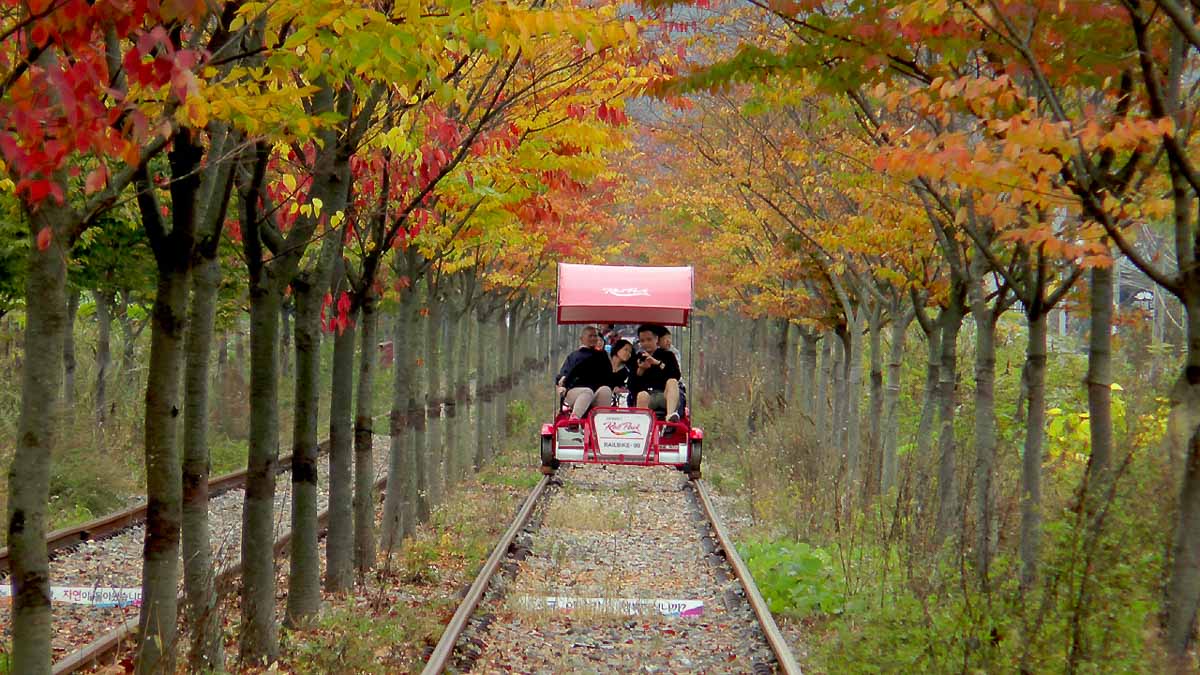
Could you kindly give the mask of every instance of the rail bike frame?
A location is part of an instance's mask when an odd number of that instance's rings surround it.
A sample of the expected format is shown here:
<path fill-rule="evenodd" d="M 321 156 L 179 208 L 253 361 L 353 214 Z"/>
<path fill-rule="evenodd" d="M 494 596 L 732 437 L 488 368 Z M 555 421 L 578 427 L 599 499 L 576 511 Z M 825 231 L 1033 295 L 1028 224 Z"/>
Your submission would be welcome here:
<path fill-rule="evenodd" d="M 688 471 L 691 477 L 699 478 L 704 432 L 691 424 L 690 409 L 685 408 L 679 420 L 672 422 L 658 419 L 652 410 L 644 408 L 594 407 L 581 420 L 570 420 L 568 411 L 559 405 L 553 422 L 541 425 L 541 455 L 543 472 L 551 472 L 562 463 L 590 463 L 636 465 L 669 465 Z M 557 318 L 559 324 L 619 323 L 653 323 L 676 326 L 688 326 L 692 306 L 693 272 L 691 267 L 646 267 L 560 264 L 558 268 L 558 297 Z"/>

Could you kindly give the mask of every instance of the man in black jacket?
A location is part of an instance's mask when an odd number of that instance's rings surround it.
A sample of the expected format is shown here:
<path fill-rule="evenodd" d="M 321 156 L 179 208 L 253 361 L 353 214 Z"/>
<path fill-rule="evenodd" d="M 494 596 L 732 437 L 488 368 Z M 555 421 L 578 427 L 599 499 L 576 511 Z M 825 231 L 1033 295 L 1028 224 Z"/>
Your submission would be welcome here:
<path fill-rule="evenodd" d="M 595 353 L 598 349 L 602 349 L 599 338 L 599 334 L 595 326 L 588 325 L 583 327 L 580 333 L 580 348 L 568 354 L 555 378 L 555 383 L 560 399 L 566 392 L 566 377 L 579 364 Z"/>
<path fill-rule="evenodd" d="M 636 365 L 631 365 L 631 375 L 629 381 L 630 396 L 639 408 L 650 408 L 668 413 L 666 419 L 673 422 L 679 419 L 679 384 L 681 373 L 678 362 L 673 353 L 659 345 L 659 338 L 665 333 L 665 327 L 655 324 L 644 324 L 638 327 L 638 340 L 642 351 L 638 354 Z"/>

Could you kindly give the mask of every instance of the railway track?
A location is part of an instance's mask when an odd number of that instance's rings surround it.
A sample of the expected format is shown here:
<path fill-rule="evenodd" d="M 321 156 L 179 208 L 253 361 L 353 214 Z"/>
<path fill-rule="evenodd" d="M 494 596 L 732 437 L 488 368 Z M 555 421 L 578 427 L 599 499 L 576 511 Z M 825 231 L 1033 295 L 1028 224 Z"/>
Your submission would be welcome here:
<path fill-rule="evenodd" d="M 531 491 L 463 599 L 429 658 L 424 673 L 514 670 L 524 672 L 704 672 L 801 673 L 797 663 L 720 520 L 704 480 L 689 481 L 670 467 L 567 465 L 554 476 L 545 476 Z"/>
<path fill-rule="evenodd" d="M 145 503 L 76 527 L 61 529 L 48 535 L 48 546 L 52 552 L 51 575 L 54 587 L 98 589 L 139 588 L 141 583 L 141 560 Z M 138 620 L 138 608 L 55 603 L 55 634 L 52 641 L 55 675 L 80 672 L 99 664 L 115 661 L 121 651 L 131 647 Z M 227 593 L 235 589 L 240 570 L 240 537 L 242 493 L 246 472 L 242 470 L 212 479 L 210 483 L 210 523 L 218 592 Z M 274 549 L 277 556 L 284 553 L 290 540 L 290 481 L 278 479 L 275 509 L 276 516 Z M 322 532 L 327 521 L 328 467 L 327 443 L 322 443 L 318 470 L 319 520 Z M 374 446 L 377 491 L 383 489 L 386 478 L 388 437 L 376 435 Z M 0 625 L 7 634 L 10 606 L 0 603 Z M 4 566 L 0 574 L 0 583 L 7 584 L 7 550 L 0 550 Z M 284 456 L 279 463 L 281 475 L 290 469 L 290 456 Z"/>

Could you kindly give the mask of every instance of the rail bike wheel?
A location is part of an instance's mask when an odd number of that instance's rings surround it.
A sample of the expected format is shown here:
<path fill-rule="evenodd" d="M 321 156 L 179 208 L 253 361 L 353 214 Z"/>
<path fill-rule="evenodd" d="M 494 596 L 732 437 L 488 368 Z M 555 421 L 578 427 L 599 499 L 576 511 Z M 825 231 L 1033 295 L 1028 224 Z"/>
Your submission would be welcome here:
<path fill-rule="evenodd" d="M 685 468 L 690 479 L 697 479 L 701 477 L 701 466 L 703 450 L 703 439 L 695 439 L 691 441 L 691 446 L 689 454 L 689 461 Z"/>
<path fill-rule="evenodd" d="M 554 456 L 553 437 L 549 436 L 542 436 L 540 453 L 541 457 L 541 465 L 544 473 L 552 472 L 559 468 L 560 463 Z"/>

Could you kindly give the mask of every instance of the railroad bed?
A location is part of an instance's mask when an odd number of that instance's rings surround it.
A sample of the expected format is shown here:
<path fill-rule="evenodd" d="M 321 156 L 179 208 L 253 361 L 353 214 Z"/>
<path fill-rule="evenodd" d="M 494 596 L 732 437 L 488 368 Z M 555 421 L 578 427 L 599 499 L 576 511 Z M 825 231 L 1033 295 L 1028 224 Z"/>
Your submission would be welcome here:
<path fill-rule="evenodd" d="M 49 565 L 52 587 L 140 588 L 144 526 L 139 524 L 104 538 L 85 541 L 70 549 L 57 552 Z M 54 602 L 52 606 L 54 633 L 52 638 L 53 660 L 58 662 L 139 614 L 137 607 L 101 607 Z M 218 571 L 240 564 L 243 489 L 236 488 L 210 498 L 209 519 L 214 565 Z M 276 478 L 274 540 L 278 539 L 291 528 L 291 481 L 287 466 Z M 377 480 L 386 474 L 389 445 L 389 436 L 375 435 L 373 446 L 373 461 Z M 322 453 L 318 458 L 318 512 L 326 511 L 328 503 L 328 454 Z M 0 601 L 0 640 L 11 640 L 10 603 Z M 8 584 L 8 575 L 5 571 L 0 577 L 0 583 Z"/>
<path fill-rule="evenodd" d="M 473 595 L 470 591 L 426 668 L 427 673 L 450 669 L 466 672 L 734 672 L 751 673 L 800 672 L 765 610 L 769 627 L 761 625 L 748 597 L 757 595 L 751 579 L 745 587 L 723 551 L 718 529 L 703 509 L 700 482 L 689 482 L 680 472 L 668 467 L 565 465 L 539 492 L 537 488 L 509 530 L 514 536 L 511 546 L 500 545 L 490 561 L 499 570 L 490 578 L 487 564 L 472 590 L 482 595 L 472 612 Z M 779 659 L 768 640 L 774 639 L 785 654 Z"/>

